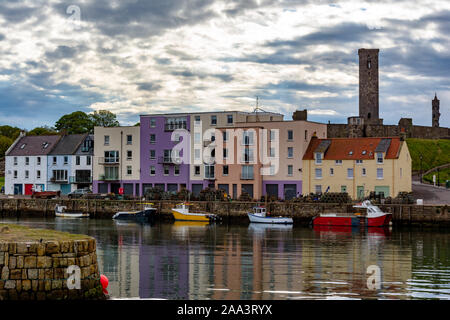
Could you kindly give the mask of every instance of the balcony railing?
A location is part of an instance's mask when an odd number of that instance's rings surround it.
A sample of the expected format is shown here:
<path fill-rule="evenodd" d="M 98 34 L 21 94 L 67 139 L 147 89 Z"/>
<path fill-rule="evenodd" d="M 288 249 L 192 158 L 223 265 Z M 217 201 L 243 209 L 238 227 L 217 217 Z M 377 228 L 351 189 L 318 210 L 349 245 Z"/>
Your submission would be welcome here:
<path fill-rule="evenodd" d="M 187 122 L 178 122 L 174 123 L 166 123 L 164 128 L 166 132 L 167 131 L 173 131 L 177 129 L 186 129 L 187 127 Z"/>
<path fill-rule="evenodd" d="M 240 177 L 241 180 L 254 180 L 254 175 L 252 174 L 241 174 Z"/>
<path fill-rule="evenodd" d="M 92 177 L 90 176 L 70 176 L 69 179 L 69 183 L 92 183 Z"/>
<path fill-rule="evenodd" d="M 100 181 L 117 181 L 119 180 L 119 176 L 117 175 L 108 175 L 102 174 L 104 175 L 100 175 L 99 178 Z"/>
<path fill-rule="evenodd" d="M 113 164 L 119 164 L 120 162 L 119 157 L 99 157 L 98 160 L 98 164 L 108 165 Z"/>
<path fill-rule="evenodd" d="M 55 183 L 68 183 L 68 180 L 65 178 L 55 177 L 51 177 L 50 180 L 50 182 Z"/>

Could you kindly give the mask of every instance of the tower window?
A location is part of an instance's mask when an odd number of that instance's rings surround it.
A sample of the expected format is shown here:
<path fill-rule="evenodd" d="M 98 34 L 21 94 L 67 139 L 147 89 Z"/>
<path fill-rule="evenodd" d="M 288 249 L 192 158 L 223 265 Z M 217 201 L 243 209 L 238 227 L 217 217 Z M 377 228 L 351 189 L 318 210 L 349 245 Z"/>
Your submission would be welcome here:
<path fill-rule="evenodd" d="M 369 111 L 367 118 L 370 119 L 371 117 L 371 113 Z"/>
<path fill-rule="evenodd" d="M 367 62 L 367 68 L 370 69 L 371 69 L 371 62 L 370 57 Z"/>

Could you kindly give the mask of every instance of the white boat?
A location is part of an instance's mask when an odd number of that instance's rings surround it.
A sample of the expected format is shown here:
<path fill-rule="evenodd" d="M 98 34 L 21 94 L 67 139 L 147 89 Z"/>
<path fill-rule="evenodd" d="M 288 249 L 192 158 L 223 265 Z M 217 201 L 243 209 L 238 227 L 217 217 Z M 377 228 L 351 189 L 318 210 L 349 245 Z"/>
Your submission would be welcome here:
<path fill-rule="evenodd" d="M 273 216 L 267 215 L 266 207 L 258 206 L 253 208 L 253 213 L 248 213 L 248 216 L 250 220 L 250 222 L 256 223 L 277 224 L 293 224 L 293 219 L 289 217 Z"/>
<path fill-rule="evenodd" d="M 75 212 L 68 212 L 64 211 L 68 208 L 66 206 L 56 205 L 55 210 L 55 215 L 56 217 L 73 218 L 87 218 L 89 217 L 89 213 Z"/>
<path fill-rule="evenodd" d="M 141 209 L 143 210 L 135 211 L 127 211 L 117 212 L 112 218 L 116 220 L 149 220 L 154 219 L 157 213 L 157 208 L 153 208 L 153 203 L 143 203 L 143 205 L 146 205 Z"/>

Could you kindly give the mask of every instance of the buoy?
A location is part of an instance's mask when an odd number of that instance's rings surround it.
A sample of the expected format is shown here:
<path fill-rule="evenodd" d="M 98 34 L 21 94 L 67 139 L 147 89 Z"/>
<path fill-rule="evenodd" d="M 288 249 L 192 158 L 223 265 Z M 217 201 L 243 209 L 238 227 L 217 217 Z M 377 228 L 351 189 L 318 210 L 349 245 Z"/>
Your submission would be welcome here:
<path fill-rule="evenodd" d="M 103 292 L 104 294 L 108 294 L 107 288 L 109 283 L 109 282 L 108 278 L 104 275 L 102 274 L 100 277 L 100 281 L 103 288 Z"/>

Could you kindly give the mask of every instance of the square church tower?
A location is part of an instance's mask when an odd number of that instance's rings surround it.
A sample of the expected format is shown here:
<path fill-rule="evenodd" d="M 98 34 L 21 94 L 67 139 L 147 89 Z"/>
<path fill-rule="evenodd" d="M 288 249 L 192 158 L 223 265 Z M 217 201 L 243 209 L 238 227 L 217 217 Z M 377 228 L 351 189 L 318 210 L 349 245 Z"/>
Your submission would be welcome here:
<path fill-rule="evenodd" d="M 378 60 L 379 49 L 365 49 L 363 48 L 358 50 L 359 60 L 359 117 L 364 119 L 364 123 L 380 123 L 379 116 L 379 67 Z"/>

